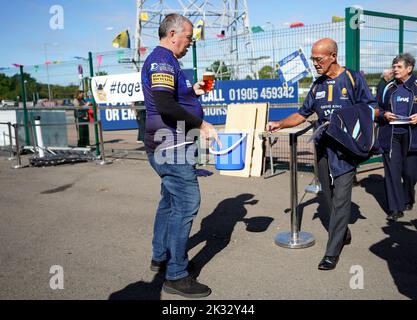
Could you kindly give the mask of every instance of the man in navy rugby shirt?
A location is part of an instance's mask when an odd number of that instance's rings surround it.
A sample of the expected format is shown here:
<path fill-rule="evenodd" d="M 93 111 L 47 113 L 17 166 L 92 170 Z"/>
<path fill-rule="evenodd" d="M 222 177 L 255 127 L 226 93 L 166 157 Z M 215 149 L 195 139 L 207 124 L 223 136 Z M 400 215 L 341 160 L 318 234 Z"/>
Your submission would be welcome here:
<path fill-rule="evenodd" d="M 325 38 L 318 41 L 313 45 L 311 59 L 317 71 L 321 76 L 315 81 L 302 107 L 295 113 L 283 120 L 269 123 L 267 129 L 273 131 L 296 126 L 304 122 L 313 113 L 317 113 L 319 125 L 329 121 L 333 111 L 362 102 L 374 106 L 376 103 L 364 79 L 359 73 L 340 66 L 337 61 L 338 49 L 337 43 L 333 39 Z M 328 231 L 329 235 L 325 254 L 318 266 L 319 270 L 330 270 L 336 267 L 343 246 L 351 243 L 351 237 L 348 225 L 351 214 L 351 198 L 356 169 L 355 161 L 346 154 L 340 157 L 335 143 L 324 133 L 317 143 L 318 170 L 324 198 L 330 214 L 330 218 Z"/>

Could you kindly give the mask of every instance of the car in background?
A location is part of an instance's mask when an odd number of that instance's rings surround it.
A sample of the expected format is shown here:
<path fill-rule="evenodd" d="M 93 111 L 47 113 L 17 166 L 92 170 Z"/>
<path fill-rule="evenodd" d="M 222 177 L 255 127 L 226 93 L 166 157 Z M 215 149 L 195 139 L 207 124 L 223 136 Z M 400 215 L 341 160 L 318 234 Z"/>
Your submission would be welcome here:
<path fill-rule="evenodd" d="M 12 100 L 1 100 L 0 105 L 2 107 L 14 107 L 18 106 L 17 102 L 16 102 Z"/>

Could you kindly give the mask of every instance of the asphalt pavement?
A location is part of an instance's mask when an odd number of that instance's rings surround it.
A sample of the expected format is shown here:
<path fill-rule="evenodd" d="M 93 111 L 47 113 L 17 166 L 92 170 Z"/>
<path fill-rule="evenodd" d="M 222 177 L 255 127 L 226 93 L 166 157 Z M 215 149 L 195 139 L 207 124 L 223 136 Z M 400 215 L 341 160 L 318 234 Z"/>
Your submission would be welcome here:
<path fill-rule="evenodd" d="M 327 239 L 326 227 L 329 214 L 320 209 L 320 197 L 304 193 L 304 189 L 313 179 L 313 174 L 300 172 L 298 180 L 302 230 L 314 234 L 316 245 L 306 249 L 287 249 L 277 246 L 274 240 L 277 234 L 290 230 L 290 176 L 288 172 L 270 179 L 256 178 L 245 179 L 222 176 L 211 166 L 199 168 L 212 175 L 199 178 L 202 197 L 201 209 L 192 227 L 189 256 L 196 264 L 198 279 L 212 288 L 212 295 L 206 299 L 221 300 L 286 300 L 299 299 L 336 300 L 365 299 L 388 300 L 417 299 L 417 211 L 406 212 L 406 216 L 394 224 L 386 221 L 383 173 L 381 169 L 358 174 L 359 185 L 354 188 L 351 224 L 353 243 L 344 248 L 337 268 L 332 271 L 318 271 L 317 266 L 324 253 Z M 116 159 L 112 165 L 102 166 L 92 162 L 51 167 L 12 169 L 13 162 L 0 156 L 0 299 L 65 300 L 69 299 L 160 300 L 186 299 L 162 292 L 163 276 L 154 274 L 149 270 L 154 213 L 159 199 L 159 179 L 145 160 Z"/>

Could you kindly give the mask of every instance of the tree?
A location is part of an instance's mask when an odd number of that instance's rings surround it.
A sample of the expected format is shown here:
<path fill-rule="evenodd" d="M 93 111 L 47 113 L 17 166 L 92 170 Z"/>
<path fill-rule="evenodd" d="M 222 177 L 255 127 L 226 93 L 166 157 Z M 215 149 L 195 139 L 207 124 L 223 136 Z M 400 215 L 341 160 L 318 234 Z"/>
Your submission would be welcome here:
<path fill-rule="evenodd" d="M 226 65 L 224 61 L 218 60 L 214 62 L 213 62 L 210 67 L 209 67 L 205 70 L 215 72 L 216 76 L 216 79 L 221 80 L 230 80 L 231 78 L 231 72 L 230 67 Z"/>
<path fill-rule="evenodd" d="M 105 76 L 109 74 L 105 71 L 98 71 L 100 72 L 96 72 L 95 75 L 96 76 Z"/>
<path fill-rule="evenodd" d="M 4 74 L 0 73 L 0 100 L 4 99 L 7 100 L 16 100 L 17 96 L 21 96 L 20 74 L 16 74 L 10 77 Z M 28 102 L 33 99 L 33 93 L 38 93 L 40 99 L 48 98 L 48 88 L 47 84 L 39 83 L 28 73 L 24 73 L 23 75 L 26 82 L 26 92 Z M 61 99 L 72 98 L 74 94 L 78 88 L 78 85 L 71 84 L 66 86 L 54 85 L 50 86 L 53 93 L 54 98 Z"/>
<path fill-rule="evenodd" d="M 276 73 L 272 67 L 268 65 L 263 67 L 262 67 L 258 73 L 259 77 L 259 79 L 273 79 L 277 77 L 276 74 Z"/>

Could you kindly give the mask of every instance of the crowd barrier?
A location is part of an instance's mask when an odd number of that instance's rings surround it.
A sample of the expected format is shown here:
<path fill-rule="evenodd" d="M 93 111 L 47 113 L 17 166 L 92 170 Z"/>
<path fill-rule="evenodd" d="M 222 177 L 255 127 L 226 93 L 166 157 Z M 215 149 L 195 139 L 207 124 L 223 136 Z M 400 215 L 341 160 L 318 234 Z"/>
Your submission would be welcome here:
<path fill-rule="evenodd" d="M 17 169 L 24 167 L 22 164 L 22 155 L 29 151 L 33 153 L 31 160 L 31 164 L 33 164 L 33 159 L 37 159 L 39 163 L 47 165 L 54 164 L 75 162 L 80 159 L 83 160 L 99 160 L 98 164 L 102 165 L 111 164 L 112 162 L 106 159 L 106 154 L 104 146 L 102 123 L 100 121 L 84 123 L 54 123 L 42 124 L 40 117 L 36 117 L 34 122 L 29 121 L 27 126 L 21 124 L 6 122 L 0 122 L 0 125 L 8 125 L 8 131 L 9 145 L 5 148 L 10 154 L 9 160 L 16 160 L 16 164 L 12 168 Z M 78 147 L 46 146 L 43 141 L 42 134 L 42 128 L 53 127 L 62 127 L 77 126 L 78 128 L 84 126 L 94 126 L 98 125 L 99 137 L 99 141 L 91 146 L 85 147 Z M 19 140 L 19 130 L 24 129 L 29 131 L 30 143 L 21 147 Z M 96 149 L 96 155 L 88 155 L 92 147 Z"/>

